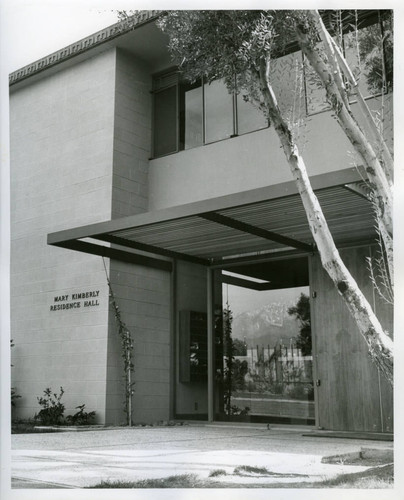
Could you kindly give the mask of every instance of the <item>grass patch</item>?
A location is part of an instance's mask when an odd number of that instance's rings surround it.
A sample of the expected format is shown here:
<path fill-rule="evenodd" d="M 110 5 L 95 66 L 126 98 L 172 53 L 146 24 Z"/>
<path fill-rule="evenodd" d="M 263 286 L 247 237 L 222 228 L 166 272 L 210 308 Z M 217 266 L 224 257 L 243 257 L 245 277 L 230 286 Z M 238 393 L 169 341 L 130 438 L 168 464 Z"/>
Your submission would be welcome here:
<path fill-rule="evenodd" d="M 256 474 L 262 475 L 266 475 L 270 474 L 270 472 L 267 468 L 263 467 L 259 467 L 253 466 L 243 465 L 245 466 L 239 466 L 234 469 L 234 474 L 239 475 L 252 475 L 250 474 L 258 475 Z"/>
<path fill-rule="evenodd" d="M 11 429 L 11 434 L 18 434 L 41 433 L 52 433 L 57 432 L 55 429 L 45 428 L 39 429 L 35 427 L 38 426 L 38 423 L 33 421 L 28 420 L 26 421 L 18 421 L 12 422 Z"/>
<path fill-rule="evenodd" d="M 144 488 L 279 488 L 313 488 L 317 489 L 328 488 L 374 489 L 385 489 L 393 487 L 393 464 L 381 467 L 373 468 L 363 472 L 341 475 L 334 479 L 316 482 L 293 482 L 262 484 L 255 483 L 249 484 L 215 481 L 211 479 L 199 479 L 196 475 L 192 474 L 177 475 L 159 479 L 149 479 L 137 481 L 104 481 L 89 488 L 125 488 L 129 489 Z M 221 475 L 213 471 L 217 477 Z M 264 468 L 253 468 L 262 470 Z"/>
<path fill-rule="evenodd" d="M 227 472 L 223 469 L 217 469 L 210 472 L 209 477 L 216 477 L 220 476 L 227 475 Z"/>
<path fill-rule="evenodd" d="M 202 488 L 204 481 L 197 478 L 197 476 L 193 474 L 184 474 L 182 475 L 175 475 L 160 479 L 146 479 L 133 482 L 117 481 L 103 481 L 99 484 L 91 488 Z"/>
<path fill-rule="evenodd" d="M 394 483 L 394 468 L 392 464 L 383 466 L 372 468 L 362 472 L 350 474 L 345 474 L 341 475 L 336 478 L 322 482 L 323 486 L 321 487 L 355 488 L 371 489 L 392 488 Z"/>

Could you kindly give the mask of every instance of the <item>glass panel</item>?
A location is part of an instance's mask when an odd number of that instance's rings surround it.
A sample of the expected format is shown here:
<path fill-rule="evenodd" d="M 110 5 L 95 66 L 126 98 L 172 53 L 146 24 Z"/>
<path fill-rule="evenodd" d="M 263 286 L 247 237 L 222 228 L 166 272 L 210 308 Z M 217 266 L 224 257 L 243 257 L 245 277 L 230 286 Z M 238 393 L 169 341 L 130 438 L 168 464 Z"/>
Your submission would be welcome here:
<path fill-rule="evenodd" d="M 344 35 L 344 39 L 345 57 L 358 82 L 360 91 L 364 97 L 377 94 L 382 92 L 383 88 L 386 88 L 386 75 L 384 71 L 384 59 L 382 35 L 381 29 L 379 24 L 376 24 L 354 31 Z"/>
<path fill-rule="evenodd" d="M 312 68 L 310 64 L 306 58 L 304 64 L 305 85 L 306 89 L 306 98 L 307 112 L 310 116 L 310 114 L 316 113 L 330 109 L 330 105 L 327 100 L 326 96 L 326 92 L 322 83 L 316 72 Z"/>
<path fill-rule="evenodd" d="M 239 135 L 257 130 L 268 127 L 268 122 L 262 112 L 253 106 L 250 102 L 246 102 L 240 94 L 237 97 L 237 113 L 238 127 L 237 131 Z"/>
<path fill-rule="evenodd" d="M 200 83 L 192 85 L 188 84 L 181 84 L 181 108 L 180 112 L 181 134 L 181 142 L 180 149 L 189 149 L 203 144 L 203 102 L 202 87 Z"/>
<path fill-rule="evenodd" d="M 218 419 L 258 422 L 268 422 L 314 424 L 315 417 L 314 410 L 313 362 L 311 340 L 309 288 L 305 287 L 258 292 L 224 284 L 223 295 L 228 297 L 228 303 L 223 309 L 223 363 L 222 384 L 223 404 L 219 411 Z"/>
<path fill-rule="evenodd" d="M 279 106 L 282 113 L 287 119 L 291 126 L 296 123 L 306 114 L 304 102 L 304 84 L 302 72 L 302 58 L 301 51 L 274 59 L 271 63 L 271 71 L 270 75 L 273 89 Z"/>
<path fill-rule="evenodd" d="M 177 151 L 177 87 L 175 86 L 158 92 L 154 96 L 154 156 L 159 156 Z"/>
<path fill-rule="evenodd" d="M 216 141 L 230 137 L 234 133 L 233 126 L 233 96 L 228 91 L 225 85 L 222 81 L 218 80 L 204 85 L 205 95 L 205 131 L 206 137 L 205 142 L 207 143 Z"/>

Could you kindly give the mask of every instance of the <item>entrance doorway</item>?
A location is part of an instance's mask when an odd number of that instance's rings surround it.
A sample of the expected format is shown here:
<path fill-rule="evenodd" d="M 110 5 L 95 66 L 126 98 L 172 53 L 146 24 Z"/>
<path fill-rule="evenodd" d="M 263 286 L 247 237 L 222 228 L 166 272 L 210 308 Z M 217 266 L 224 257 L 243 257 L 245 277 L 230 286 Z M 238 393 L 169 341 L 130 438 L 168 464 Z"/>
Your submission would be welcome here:
<path fill-rule="evenodd" d="M 310 310 L 310 295 L 307 257 L 272 261 L 236 266 L 222 272 L 222 292 L 221 347 L 217 352 L 222 352 L 222 367 L 217 372 L 216 383 L 217 405 L 215 418 L 219 420 L 314 425 L 315 417 Z"/>

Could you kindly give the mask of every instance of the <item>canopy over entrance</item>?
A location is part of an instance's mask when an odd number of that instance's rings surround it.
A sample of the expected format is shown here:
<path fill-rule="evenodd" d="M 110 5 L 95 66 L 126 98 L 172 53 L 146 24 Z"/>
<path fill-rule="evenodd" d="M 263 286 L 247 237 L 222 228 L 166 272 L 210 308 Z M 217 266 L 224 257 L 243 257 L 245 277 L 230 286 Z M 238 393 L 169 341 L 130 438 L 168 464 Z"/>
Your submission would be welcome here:
<path fill-rule="evenodd" d="M 305 212 L 294 182 L 280 184 L 136 215 L 48 234 L 48 244 L 165 269 L 171 269 L 170 257 L 214 267 L 226 268 L 256 259 L 268 259 L 287 254 L 294 255 L 313 253 L 315 248 Z M 360 176 L 355 168 L 342 171 L 319 175 L 312 178 L 312 185 L 320 202 L 337 246 L 350 246 L 374 240 L 376 235 L 371 205 L 364 192 Z"/>

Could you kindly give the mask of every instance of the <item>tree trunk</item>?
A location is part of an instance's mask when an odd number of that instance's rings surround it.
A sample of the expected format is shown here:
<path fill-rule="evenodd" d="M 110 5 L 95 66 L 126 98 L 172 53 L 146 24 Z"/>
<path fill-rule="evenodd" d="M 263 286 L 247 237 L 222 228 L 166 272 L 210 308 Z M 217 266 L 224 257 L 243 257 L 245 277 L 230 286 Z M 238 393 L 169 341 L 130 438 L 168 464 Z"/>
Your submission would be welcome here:
<path fill-rule="evenodd" d="M 393 341 L 384 331 L 368 302 L 359 288 L 356 282 L 344 264 L 336 247 L 319 203 L 311 185 L 303 159 L 293 138 L 289 127 L 283 118 L 278 106 L 269 78 L 269 59 L 263 62 L 259 73 L 260 87 L 269 117 L 280 140 L 303 204 L 307 217 L 311 232 L 315 241 L 324 268 L 332 280 L 347 306 L 368 346 L 371 357 L 390 383 L 393 386 Z"/>
<path fill-rule="evenodd" d="M 320 53 L 312 47 L 307 35 L 300 25 L 296 30 L 301 47 L 309 62 L 320 78 L 326 90 L 327 97 L 334 111 L 338 123 L 363 161 L 373 193 L 373 200 L 380 233 L 386 253 L 391 284 L 394 285 L 393 252 L 392 238 L 393 234 L 393 217 L 392 213 L 393 199 L 391 188 L 387 176 L 370 143 L 366 138 L 341 96 L 345 93 L 345 89 L 339 88 L 338 83 L 334 79 L 334 73 L 326 63 Z"/>
<path fill-rule="evenodd" d="M 373 139 L 381 151 L 383 161 L 382 166 L 384 169 L 389 185 L 393 186 L 394 168 L 394 162 L 390 151 L 384 139 L 375 122 L 372 114 L 363 97 L 356 80 L 347 62 L 338 46 L 325 27 L 322 19 L 317 10 L 308 11 L 309 16 L 311 16 L 315 23 L 318 31 L 326 49 L 328 57 L 333 59 L 333 69 L 337 67 L 338 73 L 341 68 L 341 73 L 346 77 L 352 87 L 357 97 L 358 103 L 367 122 Z M 349 108 L 349 102 L 344 100 L 345 105 Z M 340 79 L 338 79 L 337 86 L 340 87 Z M 343 89 L 343 95 L 347 94 Z"/>

